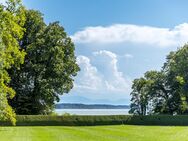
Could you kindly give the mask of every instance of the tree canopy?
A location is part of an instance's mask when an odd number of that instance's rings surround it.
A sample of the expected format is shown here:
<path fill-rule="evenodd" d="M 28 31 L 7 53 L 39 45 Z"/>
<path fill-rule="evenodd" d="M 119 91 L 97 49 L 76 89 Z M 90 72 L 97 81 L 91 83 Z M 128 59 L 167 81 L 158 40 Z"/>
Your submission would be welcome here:
<path fill-rule="evenodd" d="M 24 32 L 24 28 L 22 27 L 25 21 L 24 9 L 19 0 L 10 0 L 7 2 L 7 6 L 0 5 L 0 119 L 7 120 L 11 120 L 12 123 L 15 124 L 15 114 L 14 112 L 8 103 L 8 99 L 12 99 L 15 95 L 15 91 L 9 86 L 9 83 L 11 79 L 7 70 L 13 67 L 17 70 L 23 62 L 24 60 L 25 53 L 21 50 L 20 49 L 19 45 L 18 40 L 22 38 Z"/>
<path fill-rule="evenodd" d="M 132 88 L 133 90 L 131 94 L 132 96 L 132 100 L 130 113 L 139 114 L 188 114 L 188 72 L 187 74 L 188 66 L 188 46 L 186 43 L 184 46 L 180 48 L 176 51 L 172 52 L 167 56 L 166 61 L 163 66 L 161 70 L 162 71 L 149 71 L 142 77 L 133 81 L 133 86 Z M 146 113 L 140 112 L 141 108 L 144 104 L 144 107 L 147 112 Z"/>
<path fill-rule="evenodd" d="M 51 112 L 54 107 L 55 102 L 60 101 L 59 96 L 69 92 L 73 87 L 74 78 L 79 70 L 79 67 L 76 62 L 75 47 L 69 36 L 66 33 L 64 29 L 59 22 L 53 22 L 48 25 L 44 22 L 42 14 L 38 11 L 25 9 L 22 5 L 20 0 L 8 0 L 6 5 L 0 5 L 0 119 L 9 120 L 14 124 L 16 123 L 15 114 L 47 114 Z"/>
<path fill-rule="evenodd" d="M 16 95 L 14 99 L 10 100 L 10 103 L 15 110 L 17 114 L 46 114 L 50 112 L 53 108 L 55 101 L 59 101 L 59 96 L 70 91 L 73 87 L 73 81 L 74 76 L 76 76 L 79 69 L 78 65 L 76 63 L 76 58 L 74 52 L 75 48 L 73 43 L 64 30 L 64 28 L 57 22 L 51 23 L 48 25 L 45 24 L 42 15 L 39 11 L 27 10 L 26 13 L 26 21 L 24 25 L 25 30 L 23 37 L 19 41 L 21 49 L 22 49 L 27 53 L 24 62 L 19 70 L 13 68 L 9 70 L 9 75 L 10 73 L 12 79 L 10 84 L 12 88 L 16 91 Z"/>

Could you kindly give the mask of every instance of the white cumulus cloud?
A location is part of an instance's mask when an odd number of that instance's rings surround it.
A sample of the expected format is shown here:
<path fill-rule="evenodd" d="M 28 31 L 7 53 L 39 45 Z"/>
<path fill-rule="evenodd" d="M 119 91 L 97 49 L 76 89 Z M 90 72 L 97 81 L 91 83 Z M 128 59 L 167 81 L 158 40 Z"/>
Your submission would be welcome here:
<path fill-rule="evenodd" d="M 183 44 L 187 42 L 188 40 L 188 23 L 185 23 L 178 25 L 171 29 L 169 28 L 163 28 L 148 26 L 143 26 L 127 24 L 117 24 L 109 26 L 105 26 L 87 27 L 86 28 L 82 30 L 77 32 L 73 35 L 70 37 L 77 43 L 96 43 L 100 44 L 121 43 L 127 42 L 132 43 L 137 43 L 137 44 L 141 43 L 150 45 L 154 45 L 160 47 L 178 46 Z"/>
<path fill-rule="evenodd" d="M 106 50 L 100 50 L 102 51 L 94 52 L 95 57 L 96 56 L 102 57 L 98 60 L 103 60 L 103 67 L 105 71 L 103 75 L 105 76 L 105 78 L 104 82 L 107 89 L 111 91 L 121 92 L 125 92 L 130 91 L 130 89 L 131 81 L 129 79 L 125 78 L 124 77 L 122 72 L 118 70 L 118 66 L 117 63 L 118 61 L 117 56 L 116 54 Z"/>
<path fill-rule="evenodd" d="M 99 89 L 100 85 L 101 85 L 101 81 L 102 81 L 99 75 L 98 74 L 97 68 L 91 65 L 90 60 L 88 57 L 84 56 L 81 56 L 81 55 L 77 57 L 77 62 L 81 69 L 81 71 L 79 73 L 78 78 L 75 84 L 75 87 L 81 89 L 95 90 Z"/>
<path fill-rule="evenodd" d="M 118 70 L 118 66 L 117 64 L 118 60 L 116 54 L 109 51 L 103 50 L 100 51 L 92 53 L 95 59 L 93 60 L 97 65 L 93 65 L 91 62 L 90 58 L 85 56 L 78 56 L 77 58 L 77 62 L 81 69 L 80 73 L 79 73 L 75 82 L 75 89 L 81 91 L 97 93 L 125 93 L 129 94 L 130 90 L 131 82 L 129 79 L 124 78 L 123 73 Z"/>

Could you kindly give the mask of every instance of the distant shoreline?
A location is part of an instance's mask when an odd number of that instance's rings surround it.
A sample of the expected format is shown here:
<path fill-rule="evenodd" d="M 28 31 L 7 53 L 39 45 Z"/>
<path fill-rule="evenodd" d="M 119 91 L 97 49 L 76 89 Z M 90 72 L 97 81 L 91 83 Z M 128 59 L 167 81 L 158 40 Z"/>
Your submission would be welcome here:
<path fill-rule="evenodd" d="M 58 109 L 128 109 L 131 107 L 128 105 L 118 105 L 102 104 L 85 104 L 69 103 L 59 103 L 61 104 L 56 104 L 55 108 Z"/>

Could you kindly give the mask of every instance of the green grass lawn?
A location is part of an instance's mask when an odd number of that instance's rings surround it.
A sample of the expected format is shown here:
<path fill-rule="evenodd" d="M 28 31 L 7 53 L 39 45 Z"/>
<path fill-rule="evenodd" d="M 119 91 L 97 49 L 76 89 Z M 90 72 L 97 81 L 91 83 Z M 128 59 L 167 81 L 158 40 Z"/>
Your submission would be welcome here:
<path fill-rule="evenodd" d="M 188 141 L 188 127 L 163 126 L 131 126 L 124 125 L 120 126 L 98 126 L 76 127 L 64 127 L 66 126 L 59 127 L 61 126 L 43 127 L 0 127 L 0 141 Z"/>

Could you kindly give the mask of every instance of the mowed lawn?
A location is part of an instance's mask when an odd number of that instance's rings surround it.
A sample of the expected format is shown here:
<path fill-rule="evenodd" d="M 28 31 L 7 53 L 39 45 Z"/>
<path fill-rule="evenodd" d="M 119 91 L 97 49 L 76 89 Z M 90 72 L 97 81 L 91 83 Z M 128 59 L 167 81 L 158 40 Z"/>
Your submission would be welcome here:
<path fill-rule="evenodd" d="M 167 126 L 132 126 L 122 125 L 120 126 L 100 126 L 72 127 L 58 126 L 29 127 L 0 127 L 0 141 L 188 141 L 188 127 L 184 126 L 183 127 Z"/>

